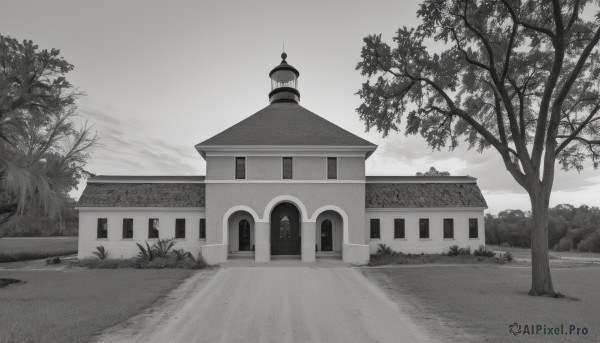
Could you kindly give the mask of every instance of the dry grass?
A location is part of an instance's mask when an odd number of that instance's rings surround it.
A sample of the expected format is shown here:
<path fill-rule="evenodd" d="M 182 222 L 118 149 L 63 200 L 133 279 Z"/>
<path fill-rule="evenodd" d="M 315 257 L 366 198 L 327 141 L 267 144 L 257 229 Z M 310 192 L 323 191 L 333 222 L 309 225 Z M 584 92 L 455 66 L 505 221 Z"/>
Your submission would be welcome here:
<path fill-rule="evenodd" d="M 361 268 L 363 273 L 382 287 L 399 305 L 402 310 L 409 312 L 416 322 L 451 341 L 496 342 L 506 342 L 515 340 L 531 342 L 554 342 L 573 341 L 600 342 L 600 325 L 598 287 L 600 283 L 600 267 L 592 265 L 564 268 L 553 268 L 552 273 L 555 289 L 566 295 L 566 298 L 532 297 L 527 295 L 531 280 L 531 268 L 522 266 L 516 267 L 509 265 L 502 266 L 488 265 L 438 266 L 422 265 L 379 268 Z M 538 336 L 514 337 L 509 332 L 509 325 L 514 322 L 525 324 L 537 324 L 551 326 L 563 324 L 567 327 L 571 324 L 589 328 L 588 336 Z"/>
<path fill-rule="evenodd" d="M 10 285 L 0 289 L 0 342 L 14 343 L 29 342 L 86 342 L 106 328 L 117 324 L 146 308 L 170 290 L 177 286 L 195 271 L 180 269 L 146 270 L 128 269 L 104 270 L 86 270 L 68 269 L 64 271 L 26 270 L 0 272 L 0 277 L 17 279 L 27 282 Z"/>
<path fill-rule="evenodd" d="M 77 237 L 52 237 L 20 238 L 9 238 L 5 237 L 0 239 L 0 262 L 12 262 L 25 260 L 38 259 L 56 256 L 60 256 L 72 254 L 76 254 L 78 249 Z"/>

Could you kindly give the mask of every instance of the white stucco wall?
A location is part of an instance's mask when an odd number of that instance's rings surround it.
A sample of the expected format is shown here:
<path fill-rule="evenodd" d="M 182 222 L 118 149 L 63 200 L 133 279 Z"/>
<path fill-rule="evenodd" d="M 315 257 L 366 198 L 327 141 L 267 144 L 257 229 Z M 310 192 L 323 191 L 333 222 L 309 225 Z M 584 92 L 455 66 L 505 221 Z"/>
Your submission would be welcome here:
<path fill-rule="evenodd" d="M 130 258 L 138 255 L 139 249 L 135 243 L 139 243 L 145 246 L 146 240 L 151 246 L 158 239 L 148 239 L 148 227 L 150 218 L 159 218 L 159 238 L 175 238 L 175 219 L 186 219 L 186 237 L 182 239 L 176 239 L 175 249 L 183 249 L 190 252 L 197 257 L 205 240 L 199 238 L 199 228 L 200 218 L 205 218 L 204 208 L 79 208 L 79 223 L 78 258 L 94 257 L 92 253 L 101 244 L 108 252 L 108 258 Z M 108 226 L 108 237 L 104 239 L 97 239 L 97 226 L 98 218 L 106 218 Z M 133 218 L 133 239 L 123 239 L 123 218 Z"/>
<path fill-rule="evenodd" d="M 485 235 L 483 213 L 483 209 L 472 210 L 468 209 L 390 209 L 380 210 L 367 209 L 365 218 L 367 238 L 370 246 L 370 253 L 375 254 L 380 243 L 385 244 L 396 251 L 406 253 L 438 253 L 447 252 L 450 246 L 457 245 L 462 248 L 470 247 L 472 251 L 485 243 Z M 405 239 L 394 239 L 394 218 L 405 218 Z M 446 217 L 454 219 L 454 239 L 443 239 L 443 221 Z M 370 239 L 370 219 L 380 218 L 380 239 Z M 419 222 L 420 218 L 429 218 L 429 238 L 423 239 L 419 238 Z M 476 218 L 478 222 L 478 238 L 469 239 L 469 218 Z"/>

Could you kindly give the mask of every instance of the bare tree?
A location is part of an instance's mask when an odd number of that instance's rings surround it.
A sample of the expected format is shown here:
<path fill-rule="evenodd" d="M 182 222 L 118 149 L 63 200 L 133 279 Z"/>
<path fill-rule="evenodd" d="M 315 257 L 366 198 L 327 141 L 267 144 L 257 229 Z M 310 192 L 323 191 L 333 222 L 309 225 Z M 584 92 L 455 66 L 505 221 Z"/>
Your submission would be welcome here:
<path fill-rule="evenodd" d="M 554 179 L 556 161 L 564 169 L 582 170 L 584 161 L 589 160 L 597 167 L 600 155 L 600 97 L 599 93 L 600 57 L 598 46 L 600 37 L 599 12 L 593 17 L 584 10 L 594 10 L 590 0 L 425 0 L 417 13 L 423 22 L 414 29 L 400 28 L 394 38 L 396 45 L 393 49 L 381 40 L 381 35 L 372 35 L 365 38 L 358 69 L 369 78 L 358 92 L 363 102 L 357 110 L 368 129 L 374 127 L 385 136 L 391 130 L 398 131 L 401 118 L 406 114 L 406 134 L 421 134 L 432 148 L 439 149 L 446 146 L 453 150 L 462 139 L 479 151 L 492 147 L 500 154 L 506 168 L 516 181 L 529 195 L 532 208 L 532 282 L 529 294 L 557 296 L 552 284 L 548 258 L 548 207 Z M 433 43 L 443 46 L 442 53 L 430 53 L 428 47 Z"/>

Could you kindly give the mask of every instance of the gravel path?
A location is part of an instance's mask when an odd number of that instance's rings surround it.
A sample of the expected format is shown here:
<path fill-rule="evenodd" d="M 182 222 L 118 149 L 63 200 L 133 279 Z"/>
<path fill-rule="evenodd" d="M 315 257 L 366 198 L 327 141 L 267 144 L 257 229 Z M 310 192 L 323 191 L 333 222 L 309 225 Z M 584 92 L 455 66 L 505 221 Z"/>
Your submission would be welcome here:
<path fill-rule="evenodd" d="M 297 262 L 298 266 L 239 266 L 233 265 L 222 267 L 209 281 L 204 273 L 200 273 L 189 280 L 167 297 L 163 304 L 151 309 L 116 328 L 109 329 L 98 341 L 107 342 L 271 342 L 429 342 L 433 340 L 389 299 L 382 291 L 354 268 L 345 266 L 321 268 L 314 264 L 307 266 Z"/>

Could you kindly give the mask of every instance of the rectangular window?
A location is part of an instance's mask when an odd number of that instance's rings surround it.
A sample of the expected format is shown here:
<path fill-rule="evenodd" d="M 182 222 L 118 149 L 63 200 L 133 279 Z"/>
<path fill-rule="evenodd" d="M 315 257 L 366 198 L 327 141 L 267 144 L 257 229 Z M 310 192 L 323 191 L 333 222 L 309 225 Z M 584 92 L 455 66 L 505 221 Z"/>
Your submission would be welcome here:
<path fill-rule="evenodd" d="M 328 157 L 327 160 L 327 178 L 330 179 L 337 179 L 337 158 L 335 157 Z"/>
<path fill-rule="evenodd" d="M 246 162 L 245 157 L 236 157 L 235 161 L 236 161 L 235 179 L 245 179 L 246 177 Z"/>
<path fill-rule="evenodd" d="M 205 239 L 206 237 L 206 222 L 205 218 L 201 218 L 200 220 L 199 237 L 201 239 Z"/>
<path fill-rule="evenodd" d="M 373 239 L 379 239 L 380 237 L 380 219 L 370 219 L 370 238 Z"/>
<path fill-rule="evenodd" d="M 176 219 L 175 232 L 175 238 L 185 238 L 185 219 Z"/>
<path fill-rule="evenodd" d="M 283 161 L 282 162 L 283 164 L 282 169 L 283 173 L 282 178 L 285 179 L 292 179 L 293 177 L 293 170 L 292 157 L 283 157 Z"/>
<path fill-rule="evenodd" d="M 453 219 L 451 219 L 446 218 L 443 222 L 443 238 L 454 238 L 454 223 Z"/>
<path fill-rule="evenodd" d="M 159 219 L 157 218 L 151 218 L 150 220 L 149 218 L 148 237 L 149 238 L 159 238 L 159 228 L 158 223 L 159 225 Z"/>
<path fill-rule="evenodd" d="M 123 221 L 123 237 L 121 238 L 128 239 L 133 238 L 133 219 L 131 218 L 124 218 Z"/>
<path fill-rule="evenodd" d="M 429 219 L 419 219 L 419 237 L 422 238 L 429 238 Z"/>
<path fill-rule="evenodd" d="M 97 233 L 97 238 L 99 239 L 103 238 L 107 238 L 108 229 L 107 228 L 107 219 L 105 218 L 98 218 Z"/>
<path fill-rule="evenodd" d="M 478 238 L 478 220 L 475 218 L 470 218 L 469 221 L 469 238 Z"/>
<path fill-rule="evenodd" d="M 394 238 L 405 238 L 405 219 L 394 219 Z"/>

